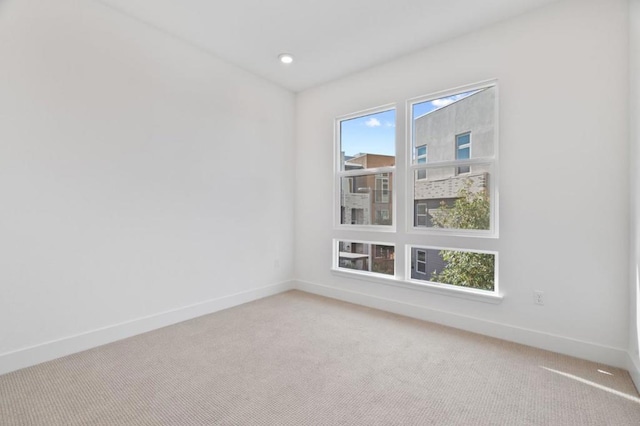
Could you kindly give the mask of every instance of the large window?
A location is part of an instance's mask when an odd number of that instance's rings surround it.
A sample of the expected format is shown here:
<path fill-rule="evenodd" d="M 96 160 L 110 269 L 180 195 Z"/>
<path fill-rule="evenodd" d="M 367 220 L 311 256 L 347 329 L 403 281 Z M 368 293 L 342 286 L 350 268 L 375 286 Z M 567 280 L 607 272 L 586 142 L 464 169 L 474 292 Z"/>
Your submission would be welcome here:
<path fill-rule="evenodd" d="M 396 162 L 396 107 L 379 108 L 338 118 L 336 122 L 336 229 L 334 239 L 334 269 L 348 273 L 382 277 L 393 282 L 460 293 L 473 293 L 475 297 L 498 296 L 497 210 L 497 84 L 493 82 L 406 101 L 407 133 L 403 138 L 400 152 L 406 153 L 406 159 Z M 395 218 L 397 208 L 407 216 L 397 227 Z M 398 186 L 394 179 L 396 175 L 407 177 L 407 184 Z M 394 205 L 395 200 L 402 200 L 403 206 Z M 403 249 L 396 252 L 395 247 L 401 244 Z M 396 260 L 402 267 L 395 268 Z"/>

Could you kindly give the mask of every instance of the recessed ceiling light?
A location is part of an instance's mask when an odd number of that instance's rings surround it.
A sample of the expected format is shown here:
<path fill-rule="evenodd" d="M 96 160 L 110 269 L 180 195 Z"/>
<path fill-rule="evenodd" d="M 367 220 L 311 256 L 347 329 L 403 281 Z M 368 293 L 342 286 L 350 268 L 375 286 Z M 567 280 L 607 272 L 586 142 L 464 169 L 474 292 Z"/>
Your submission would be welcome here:
<path fill-rule="evenodd" d="M 291 54 L 285 53 L 283 53 L 278 56 L 278 57 L 281 63 L 282 62 L 284 64 L 290 64 L 293 62 L 293 58 Z"/>

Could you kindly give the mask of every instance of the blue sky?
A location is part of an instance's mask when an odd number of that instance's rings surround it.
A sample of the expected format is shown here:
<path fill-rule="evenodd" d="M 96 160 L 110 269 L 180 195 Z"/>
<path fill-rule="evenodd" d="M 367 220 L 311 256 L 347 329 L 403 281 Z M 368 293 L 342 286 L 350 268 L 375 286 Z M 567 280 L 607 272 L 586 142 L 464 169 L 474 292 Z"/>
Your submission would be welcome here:
<path fill-rule="evenodd" d="M 396 114 L 394 109 L 341 122 L 341 148 L 347 156 L 353 156 L 358 153 L 366 153 L 390 155 L 395 155 L 395 140 Z"/>
<path fill-rule="evenodd" d="M 395 110 L 389 110 L 348 120 L 341 121 L 341 148 L 348 157 L 360 153 L 367 153 L 389 155 L 395 155 L 395 141 L 396 117 Z M 475 93 L 477 91 L 470 91 L 413 105 L 412 115 L 413 119 Z"/>

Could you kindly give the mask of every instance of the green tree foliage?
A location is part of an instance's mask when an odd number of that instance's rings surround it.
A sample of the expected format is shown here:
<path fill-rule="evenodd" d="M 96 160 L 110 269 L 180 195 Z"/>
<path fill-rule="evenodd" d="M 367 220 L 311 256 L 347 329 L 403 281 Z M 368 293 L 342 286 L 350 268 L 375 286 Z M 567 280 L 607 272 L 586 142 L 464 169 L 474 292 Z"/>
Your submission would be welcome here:
<path fill-rule="evenodd" d="M 467 287 L 489 290 L 494 290 L 494 256 L 490 254 L 447 250 L 441 250 L 440 254 L 447 264 L 440 274 L 433 274 L 431 281 Z"/>
<path fill-rule="evenodd" d="M 494 276 L 495 260 L 494 255 L 490 254 L 445 250 L 441 250 L 440 255 L 446 263 L 445 267 L 439 274 L 434 272 L 430 280 L 437 282 L 487 290 L 494 290 Z M 448 206 L 443 202 L 432 218 L 435 227 L 444 228 L 467 229 L 490 229 L 490 203 L 487 191 L 471 192 L 468 184 L 464 189 L 460 190 L 459 195 L 453 206 Z"/>
<path fill-rule="evenodd" d="M 433 216 L 432 221 L 435 228 L 471 229 L 488 230 L 490 227 L 490 204 L 487 192 L 483 190 L 475 193 L 470 190 L 470 183 L 458 192 L 458 197 L 452 207 L 447 206 L 444 200 Z"/>

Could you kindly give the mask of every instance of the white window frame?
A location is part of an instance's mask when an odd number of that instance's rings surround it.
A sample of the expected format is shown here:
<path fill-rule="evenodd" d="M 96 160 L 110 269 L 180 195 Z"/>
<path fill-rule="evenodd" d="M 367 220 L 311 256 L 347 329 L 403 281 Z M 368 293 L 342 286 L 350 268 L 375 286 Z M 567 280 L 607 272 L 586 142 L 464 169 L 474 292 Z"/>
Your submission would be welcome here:
<path fill-rule="evenodd" d="M 334 230 L 355 230 L 379 232 L 396 232 L 396 211 L 397 207 L 396 192 L 396 166 L 388 166 L 384 167 L 350 170 L 341 170 L 341 122 L 365 116 L 392 110 L 395 110 L 396 120 L 398 116 L 397 105 L 395 103 L 384 105 L 374 108 L 364 110 L 338 117 L 334 121 L 334 204 L 333 213 Z M 372 224 L 368 225 L 346 224 L 341 224 L 341 179 L 345 177 L 365 176 L 383 174 L 383 173 L 392 174 L 386 178 L 390 179 L 389 188 L 390 193 L 389 201 L 392 205 L 391 213 L 392 221 L 392 225 L 378 225 Z M 398 157 L 397 152 L 398 141 L 396 134 L 395 149 L 396 165 Z M 375 194 L 373 202 L 375 203 Z"/>

